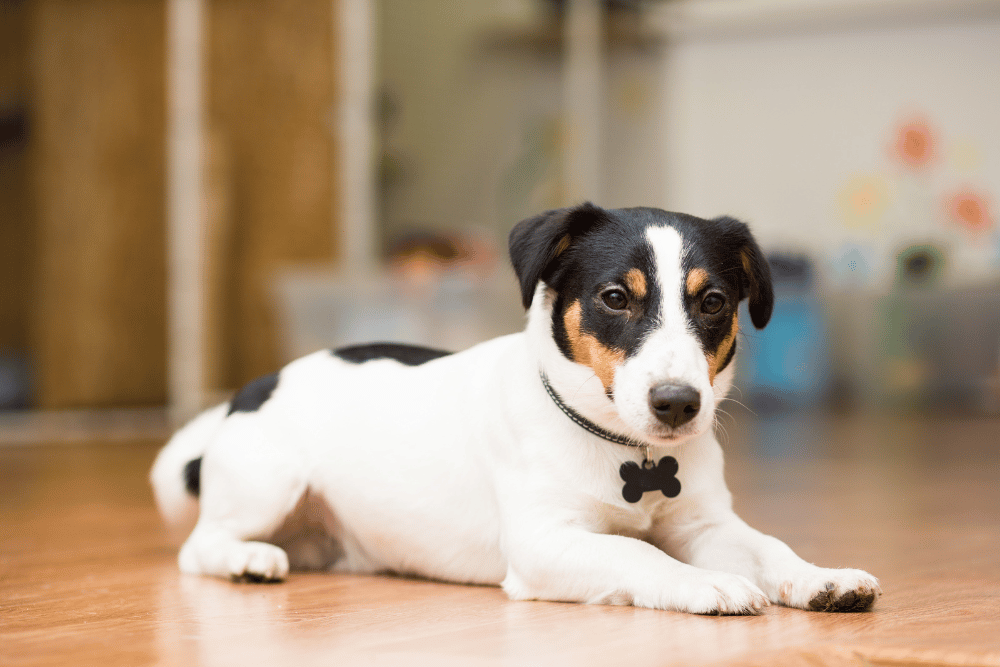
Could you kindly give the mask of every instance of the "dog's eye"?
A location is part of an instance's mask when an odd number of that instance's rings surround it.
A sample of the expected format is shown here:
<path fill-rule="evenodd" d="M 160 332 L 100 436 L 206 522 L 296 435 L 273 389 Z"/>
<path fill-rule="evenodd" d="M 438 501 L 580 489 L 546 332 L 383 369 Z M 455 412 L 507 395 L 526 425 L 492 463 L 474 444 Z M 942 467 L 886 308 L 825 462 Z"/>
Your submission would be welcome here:
<path fill-rule="evenodd" d="M 718 314 L 724 307 L 726 303 L 726 299 L 722 295 L 715 293 L 711 293 L 706 296 L 701 305 L 702 312 L 711 315 Z"/>
<path fill-rule="evenodd" d="M 602 300 L 607 307 L 613 310 L 622 310 L 626 308 L 628 304 L 627 298 L 623 291 L 618 289 L 612 289 L 604 292 L 601 295 Z"/>

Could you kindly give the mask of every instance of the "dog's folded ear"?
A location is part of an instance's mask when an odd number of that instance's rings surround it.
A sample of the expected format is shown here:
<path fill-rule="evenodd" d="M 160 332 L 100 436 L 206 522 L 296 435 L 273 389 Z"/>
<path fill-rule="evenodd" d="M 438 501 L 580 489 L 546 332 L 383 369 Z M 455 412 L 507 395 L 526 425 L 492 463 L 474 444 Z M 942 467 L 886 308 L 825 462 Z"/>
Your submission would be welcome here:
<path fill-rule="evenodd" d="M 743 272 L 740 299 L 749 298 L 748 307 L 752 322 L 756 328 L 763 329 L 770 320 L 774 304 L 774 294 L 770 268 L 766 258 L 745 223 L 727 216 L 722 216 L 713 220 L 720 228 L 722 237 L 737 257 Z"/>
<path fill-rule="evenodd" d="M 550 210 L 520 222 L 511 231 L 509 237 L 509 251 L 512 264 L 520 283 L 522 302 L 526 309 L 530 307 L 538 281 L 543 280 L 548 281 L 558 264 L 558 260 L 575 239 L 584 234 L 597 223 L 606 219 L 605 210 L 588 202 L 575 207 Z"/>

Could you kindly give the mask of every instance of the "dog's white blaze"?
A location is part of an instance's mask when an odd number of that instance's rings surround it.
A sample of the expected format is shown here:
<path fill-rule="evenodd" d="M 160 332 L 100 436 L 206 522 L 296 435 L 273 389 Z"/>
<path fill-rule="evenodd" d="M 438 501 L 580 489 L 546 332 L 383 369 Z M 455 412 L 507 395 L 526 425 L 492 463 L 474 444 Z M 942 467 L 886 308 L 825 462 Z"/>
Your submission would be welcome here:
<path fill-rule="evenodd" d="M 652 227 L 647 230 L 646 235 L 653 252 L 661 296 L 660 325 L 656 332 L 668 332 L 673 335 L 681 336 L 689 330 L 687 317 L 684 311 L 682 296 L 683 291 L 682 284 L 684 277 L 682 268 L 683 250 L 683 241 L 677 230 L 671 227 Z"/>
<path fill-rule="evenodd" d="M 668 382 L 693 386 L 701 392 L 702 409 L 696 418 L 676 431 L 674 435 L 685 436 L 702 433 L 711 425 L 715 397 L 709 377 L 708 365 L 700 344 L 692 329 L 683 303 L 684 277 L 682 266 L 684 247 L 682 236 L 673 227 L 651 227 L 645 232 L 653 254 L 661 303 L 656 325 L 635 355 L 623 364 L 616 375 L 614 388 L 615 402 L 622 418 L 629 427 L 641 433 L 654 434 L 663 430 L 663 426 L 651 412 L 648 401 L 649 392 L 652 387 Z"/>

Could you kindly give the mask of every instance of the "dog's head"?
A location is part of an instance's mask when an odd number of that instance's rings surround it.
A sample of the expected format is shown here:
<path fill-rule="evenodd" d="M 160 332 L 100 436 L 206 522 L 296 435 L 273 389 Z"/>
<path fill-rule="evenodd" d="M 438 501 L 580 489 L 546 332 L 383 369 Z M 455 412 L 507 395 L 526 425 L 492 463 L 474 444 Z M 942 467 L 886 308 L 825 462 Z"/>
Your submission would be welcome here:
<path fill-rule="evenodd" d="M 730 387 L 738 326 L 738 303 L 748 298 L 751 322 L 759 329 L 767 325 L 774 304 L 769 266 L 745 223 L 726 217 L 710 220 L 649 208 L 604 210 L 589 203 L 576 207 L 550 211 L 521 222 L 510 232 L 510 256 L 520 283 L 523 305 L 530 310 L 529 330 L 552 340 L 540 341 L 543 371 L 560 381 L 565 398 L 590 417 L 653 444 L 669 444 L 704 432 L 711 426 L 715 407 Z"/>

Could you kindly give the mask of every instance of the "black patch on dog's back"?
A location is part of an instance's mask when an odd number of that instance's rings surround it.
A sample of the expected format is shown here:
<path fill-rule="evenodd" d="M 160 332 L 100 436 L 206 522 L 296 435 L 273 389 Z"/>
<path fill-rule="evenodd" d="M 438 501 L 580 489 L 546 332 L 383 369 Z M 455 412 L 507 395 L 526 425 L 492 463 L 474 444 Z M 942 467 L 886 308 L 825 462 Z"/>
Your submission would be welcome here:
<path fill-rule="evenodd" d="M 414 345 L 391 343 L 373 343 L 350 346 L 331 350 L 331 354 L 347 362 L 355 364 L 361 364 L 369 361 L 383 359 L 391 359 L 408 366 L 416 366 L 452 354 L 448 352 Z"/>
<path fill-rule="evenodd" d="M 197 498 L 200 493 L 200 474 L 202 459 L 203 458 L 199 457 L 188 462 L 183 469 L 183 476 L 185 487 L 189 494 Z"/>
<path fill-rule="evenodd" d="M 231 415 L 237 412 L 255 412 L 269 399 L 278 383 L 278 373 L 273 373 L 253 380 L 240 389 L 232 399 L 227 416 Z"/>

